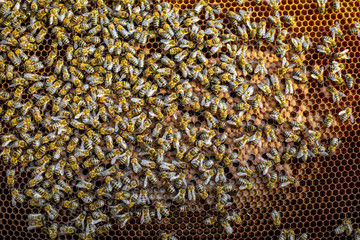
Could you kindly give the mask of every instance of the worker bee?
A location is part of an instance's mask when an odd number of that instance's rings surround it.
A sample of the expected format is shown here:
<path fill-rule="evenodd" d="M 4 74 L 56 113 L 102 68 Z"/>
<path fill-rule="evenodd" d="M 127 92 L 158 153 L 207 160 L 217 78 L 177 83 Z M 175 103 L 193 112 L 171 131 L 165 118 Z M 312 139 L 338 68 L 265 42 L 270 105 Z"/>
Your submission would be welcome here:
<path fill-rule="evenodd" d="M 164 207 L 163 204 L 162 204 L 158 201 L 157 200 L 154 204 L 154 206 L 157 212 L 157 216 L 160 221 L 162 217 L 162 216 L 166 217 L 170 215 L 170 214 L 169 210 Z"/>
<path fill-rule="evenodd" d="M 271 9 L 273 12 L 274 13 L 278 12 L 278 7 L 280 3 L 280 0 L 266 0 L 266 1 L 269 5 Z"/>
<path fill-rule="evenodd" d="M 347 96 L 343 93 L 339 91 L 334 87 L 331 85 L 328 87 L 330 92 L 331 93 L 333 102 L 340 102 L 340 97 L 345 97 Z"/>
<path fill-rule="evenodd" d="M 323 45 L 317 45 L 316 48 L 317 51 L 321 53 L 323 53 L 327 56 L 333 55 L 332 54 L 332 50 L 329 48 Z"/>
<path fill-rule="evenodd" d="M 349 32 L 352 36 L 353 35 L 357 34 L 358 37 L 360 37 L 360 24 L 358 22 L 354 21 L 353 20 L 354 27 L 350 28 Z"/>
<path fill-rule="evenodd" d="M 271 148 L 270 153 L 267 153 L 266 156 L 272 160 L 275 166 L 276 165 L 280 164 L 280 156 L 278 150 L 275 148 Z M 290 155 L 288 152 L 288 156 L 293 155 L 296 153 L 291 153 Z M 296 152 L 296 149 L 295 150 Z"/>
<path fill-rule="evenodd" d="M 332 126 L 334 122 L 334 118 L 332 114 L 329 114 L 325 117 L 324 122 L 324 127 L 327 128 L 331 127 Z"/>
<path fill-rule="evenodd" d="M 346 84 L 349 89 L 353 89 L 352 88 L 354 84 L 354 78 L 349 74 L 347 74 L 344 76 Z"/>
<path fill-rule="evenodd" d="M 265 158 L 260 157 L 261 163 L 260 162 L 257 166 L 256 164 L 256 169 L 258 172 L 262 172 L 263 175 L 266 175 L 269 169 L 273 166 L 273 162 L 269 160 L 263 159 Z"/>
<path fill-rule="evenodd" d="M 239 178 L 238 181 L 238 182 L 240 186 L 239 185 L 239 190 L 247 189 L 249 190 L 253 189 L 254 186 L 253 185 L 248 179 L 243 178 Z"/>
<path fill-rule="evenodd" d="M 245 57 L 244 57 L 240 59 L 239 60 L 239 65 L 241 66 L 244 76 L 248 75 L 246 74 L 251 74 L 253 73 L 253 69 L 251 64 L 246 61 Z M 244 54 L 245 56 L 245 53 Z"/>
<path fill-rule="evenodd" d="M 53 220 L 59 216 L 57 215 L 59 215 L 57 210 L 52 206 L 50 204 L 46 204 L 44 208 L 45 211 L 48 215 L 51 220 Z"/>
<path fill-rule="evenodd" d="M 346 231 L 346 227 L 344 223 L 344 220 L 342 223 L 337 226 L 334 230 L 334 233 L 338 235 L 342 234 Z"/>
<path fill-rule="evenodd" d="M 285 131 L 283 134 L 286 139 L 285 141 L 288 142 L 298 142 L 302 139 L 299 136 L 289 131 Z"/>
<path fill-rule="evenodd" d="M 314 131 L 310 130 L 308 131 L 310 135 L 309 136 L 307 140 L 308 143 L 311 144 L 315 143 L 320 137 L 321 137 L 322 133 L 318 131 Z"/>
<path fill-rule="evenodd" d="M 258 85 L 259 88 L 265 95 L 270 96 L 272 95 L 272 92 L 268 84 L 260 83 Z M 236 108 L 235 110 L 237 110 Z"/>
<path fill-rule="evenodd" d="M 299 153 L 298 151 L 297 158 L 302 158 L 300 159 L 304 162 L 306 162 L 309 155 L 312 157 L 315 157 L 315 155 L 312 151 L 311 152 L 308 148 L 305 142 L 303 142 L 302 144 L 301 142 Z"/>
<path fill-rule="evenodd" d="M 337 74 L 330 73 L 329 75 L 328 73 L 328 76 L 329 80 L 330 80 L 339 85 L 345 84 L 344 83 L 344 81 L 342 77 Z"/>
<path fill-rule="evenodd" d="M 277 56 L 283 58 L 288 50 L 290 50 L 290 46 L 287 44 L 283 44 L 285 45 L 281 45 L 276 48 L 275 53 Z"/>
<path fill-rule="evenodd" d="M 274 188 L 277 181 L 277 178 L 278 176 L 276 172 L 272 172 L 269 177 L 268 184 L 267 182 L 266 186 L 268 190 L 272 190 Z"/>
<path fill-rule="evenodd" d="M 7 170 L 6 174 L 7 176 L 7 185 L 12 188 L 14 186 L 15 182 L 15 173 L 16 173 L 14 169 L 9 170 L 11 169 Z"/>
<path fill-rule="evenodd" d="M 217 217 L 209 217 L 205 219 L 204 222 L 205 225 L 211 225 L 215 224 L 218 220 Z"/>
<path fill-rule="evenodd" d="M 359 240 L 360 238 L 360 229 L 359 228 L 355 230 L 354 231 L 354 240 Z"/>
<path fill-rule="evenodd" d="M 265 125 L 265 126 L 263 130 L 266 135 L 267 139 L 269 142 L 274 141 L 276 141 L 276 137 L 275 132 L 269 125 Z"/>
<path fill-rule="evenodd" d="M 250 137 L 248 134 L 244 134 L 242 137 L 235 139 L 234 138 L 234 142 L 236 146 L 236 147 L 243 148 L 244 148 L 244 147 L 248 141 L 249 141 Z"/>
<path fill-rule="evenodd" d="M 329 70 L 334 73 L 339 73 L 341 76 L 341 71 L 345 69 L 345 67 L 346 67 L 344 63 L 339 63 L 335 61 L 332 61 L 332 63 L 329 67 Z"/>
<path fill-rule="evenodd" d="M 334 23 L 336 24 L 330 27 L 330 31 L 332 32 L 332 37 L 334 40 L 336 36 L 337 37 L 341 39 L 344 37 L 344 33 L 342 31 L 340 26 L 338 22 L 337 21 Z"/>
<path fill-rule="evenodd" d="M 328 36 L 323 36 L 322 39 L 324 43 L 327 46 L 325 47 L 330 47 L 330 49 L 334 49 L 338 46 L 337 45 L 334 38 L 332 38 Z"/>
<path fill-rule="evenodd" d="M 303 48 L 306 50 L 304 51 L 308 51 L 310 47 L 314 46 L 313 45 L 310 39 L 310 38 L 309 34 L 305 33 L 301 38 L 302 39 L 300 39 L 303 45 Z"/>
<path fill-rule="evenodd" d="M 258 62 L 258 64 L 254 71 L 255 74 L 258 73 L 261 75 L 267 74 L 267 70 L 265 66 L 265 62 L 263 58 L 260 58 Z"/>
<path fill-rule="evenodd" d="M 282 229 L 278 238 L 278 240 L 286 240 L 288 235 L 288 230 L 284 229 Z"/>
<path fill-rule="evenodd" d="M 290 148 L 283 153 L 281 157 L 281 160 L 286 163 L 292 158 L 294 157 L 296 153 L 296 148 L 294 147 L 292 147 Z"/>
<path fill-rule="evenodd" d="M 330 144 L 327 151 L 328 155 L 333 155 L 336 151 L 337 147 L 341 144 L 341 142 L 338 138 L 334 137 L 336 138 L 331 139 Z"/>
<path fill-rule="evenodd" d="M 285 29 L 282 29 L 278 35 L 276 39 L 276 43 L 280 45 L 285 45 L 285 43 L 283 41 L 285 40 L 288 33 L 289 32 Z"/>
<path fill-rule="evenodd" d="M 295 64 L 292 64 L 290 65 L 285 56 L 284 58 L 283 56 L 282 61 L 282 65 L 279 71 L 280 76 L 284 76 L 289 70 L 295 67 Z"/>
<path fill-rule="evenodd" d="M 293 184 L 297 182 L 297 179 L 291 176 L 287 175 L 283 175 L 278 177 L 278 181 L 281 183 L 280 186 L 283 187 L 287 186 L 289 184 Z"/>
<path fill-rule="evenodd" d="M 284 97 L 281 93 L 277 93 L 279 94 L 275 95 L 275 98 L 281 108 L 286 108 L 288 107 L 288 103 L 285 97 L 285 95 Z"/>
<path fill-rule="evenodd" d="M 161 233 L 159 237 L 160 237 L 160 240 L 178 240 L 178 238 L 173 235 L 175 234 L 171 233 L 169 234 L 165 233 Z"/>
<path fill-rule="evenodd" d="M 270 117 L 273 119 L 278 123 L 276 124 L 282 125 L 285 121 L 283 117 L 278 112 L 274 110 L 274 111 L 271 112 Z"/>
<path fill-rule="evenodd" d="M 302 71 L 300 70 L 298 70 L 294 71 L 294 75 L 293 76 L 294 79 L 299 81 L 304 84 L 306 84 L 308 81 L 307 74 L 305 66 Z"/>
<path fill-rule="evenodd" d="M 279 227 L 281 223 L 280 213 L 276 210 L 274 209 L 271 213 L 270 215 L 272 220 L 275 227 Z"/>
<path fill-rule="evenodd" d="M 317 2 L 318 8 L 320 13 L 324 13 L 325 11 L 325 6 L 328 0 L 317 0 Z"/>
<path fill-rule="evenodd" d="M 319 85 L 323 85 L 324 81 L 324 77 L 323 76 L 324 72 L 324 68 L 322 65 L 319 69 L 318 66 L 315 66 L 312 70 L 312 72 L 311 77 L 317 81 Z"/>
<path fill-rule="evenodd" d="M 242 177 L 243 176 L 247 176 L 249 177 L 253 175 L 253 171 L 250 169 L 248 165 L 244 166 L 242 166 L 238 167 L 238 171 L 240 172 L 237 172 L 237 175 Z"/>

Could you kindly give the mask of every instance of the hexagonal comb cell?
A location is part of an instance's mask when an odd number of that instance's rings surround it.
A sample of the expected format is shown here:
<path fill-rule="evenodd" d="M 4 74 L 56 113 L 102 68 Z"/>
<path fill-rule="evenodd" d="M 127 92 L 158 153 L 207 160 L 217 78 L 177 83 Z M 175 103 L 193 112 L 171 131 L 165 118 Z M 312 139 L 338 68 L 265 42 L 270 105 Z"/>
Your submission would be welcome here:
<path fill-rule="evenodd" d="M 3 1 L 0 8 L 0 78 L 1 144 L 0 207 L 5 219 L 0 228 L 3 239 L 39 239 L 60 237 L 66 239 L 127 239 L 236 239 L 240 238 L 271 239 L 292 230 L 296 236 L 306 233 L 310 239 L 344 236 L 348 233 L 347 224 L 351 222 L 354 229 L 359 227 L 357 221 L 359 161 L 358 125 L 359 97 L 359 25 L 356 21 L 360 5 L 358 1 L 327 2 L 323 10 L 317 4 L 325 1 L 260 0 L 232 1 L 128 1 L 78 0 L 71 4 L 67 2 L 30 1 L 23 2 Z M 279 212 L 280 224 L 276 224 L 275 211 Z M 306 145 L 317 157 L 309 156 Z M 307 51 L 307 35 L 312 44 Z M 283 52 L 288 64 L 280 56 Z"/>

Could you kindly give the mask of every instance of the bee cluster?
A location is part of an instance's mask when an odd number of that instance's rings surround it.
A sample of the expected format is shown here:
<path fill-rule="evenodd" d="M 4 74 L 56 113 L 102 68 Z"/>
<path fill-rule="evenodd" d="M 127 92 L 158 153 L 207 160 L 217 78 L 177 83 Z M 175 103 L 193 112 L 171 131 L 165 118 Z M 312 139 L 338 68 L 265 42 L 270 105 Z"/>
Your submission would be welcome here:
<path fill-rule="evenodd" d="M 166 2 L 123 0 L 107 4 L 101 0 L 53 1 L 27 0 L 2 2 L 0 6 L 0 80 L 8 83 L 10 88 L 0 91 L 1 126 L 6 127 L 10 133 L 1 135 L 1 159 L 9 168 L 7 178 L 14 204 L 27 204 L 38 208 L 39 212 L 28 215 L 29 229 L 43 228 L 51 239 L 68 234 L 77 234 L 82 239 L 92 239 L 99 234 L 105 234 L 116 224 L 122 228 L 133 218 L 138 218 L 141 224 L 149 224 L 152 220 L 170 216 L 169 205 L 166 200 L 170 199 L 184 211 L 191 205 L 207 202 L 213 204 L 216 214 L 203 221 L 205 225 L 219 224 L 229 234 L 233 232 L 232 225 L 242 223 L 240 212 L 228 210 L 238 191 L 247 191 L 257 187 L 253 181 L 256 176 L 263 178 L 269 191 L 278 185 L 283 187 L 296 183 L 296 178 L 281 165 L 288 164 L 295 157 L 305 162 L 309 156 L 334 154 L 340 142 L 337 138 L 321 142 L 322 128 L 330 128 L 336 119 L 330 114 L 325 117 L 324 122 L 315 127 L 299 116 L 291 117 L 288 111 L 295 104 L 291 100 L 295 90 L 304 87 L 309 81 L 302 55 L 313 46 L 308 35 L 292 38 L 287 29 L 297 25 L 292 16 L 279 16 L 278 1 L 268 1 L 273 15 L 256 23 L 251 16 L 251 10 L 226 11 L 226 17 L 233 27 L 229 29 L 217 16 L 222 13 L 220 5 L 199 1 L 192 10 L 183 10 Z M 345 82 L 350 89 L 355 81 L 349 74 L 342 77 L 341 72 L 346 66 L 340 61 L 348 59 L 347 51 L 335 52 L 336 40 L 344 35 L 338 23 L 331 28 L 332 37 L 323 37 L 324 45 L 317 45 L 316 49 L 334 60 L 327 68 L 315 66 L 310 76 L 320 84 L 327 84 L 334 102 L 339 102 L 343 94 L 334 87 Z M 16 188 L 16 178 L 24 169 L 32 174 L 25 189 Z M 47 39 L 52 40 L 47 56 L 38 56 L 33 53 Z M 60 210 L 67 210 L 75 217 L 65 225 L 57 223 Z M 341 122 L 353 119 L 351 106 L 339 113 Z M 158 43 L 159 48 L 153 51 L 146 48 L 148 42 Z M 173 234 L 162 233 L 161 239 L 176 239 Z M 359 34 L 359 27 L 356 23 L 350 34 Z M 261 51 L 266 45 L 273 46 L 274 50 Z M 44 75 L 44 69 L 51 71 L 52 75 Z M 268 63 L 271 57 L 276 64 Z"/>

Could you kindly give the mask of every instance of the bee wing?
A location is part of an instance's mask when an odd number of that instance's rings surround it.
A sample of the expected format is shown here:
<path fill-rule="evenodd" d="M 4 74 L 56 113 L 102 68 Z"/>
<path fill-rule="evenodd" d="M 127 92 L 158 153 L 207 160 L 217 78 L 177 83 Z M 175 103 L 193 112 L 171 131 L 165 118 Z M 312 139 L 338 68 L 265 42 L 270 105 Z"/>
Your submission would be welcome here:
<path fill-rule="evenodd" d="M 338 90 L 338 94 L 342 97 L 346 97 L 347 96 L 343 93 L 339 91 Z"/>
<path fill-rule="evenodd" d="M 268 171 L 269 171 L 270 167 L 268 167 L 264 170 L 263 171 L 262 173 L 264 176 L 267 175 Z"/>
<path fill-rule="evenodd" d="M 271 139 L 270 134 L 267 133 L 266 135 L 267 137 L 267 139 L 270 143 L 271 141 Z M 271 155 L 271 154 L 270 153 L 270 155 Z"/>
<path fill-rule="evenodd" d="M 277 102 L 280 103 L 281 103 L 281 102 L 280 98 L 276 95 L 274 96 Z"/>
<path fill-rule="evenodd" d="M 315 155 L 311 150 L 307 150 L 309 155 L 312 157 L 315 157 Z"/>
<path fill-rule="evenodd" d="M 291 41 L 296 48 L 298 45 L 299 45 L 297 39 L 298 38 L 291 38 Z"/>
<path fill-rule="evenodd" d="M 352 123 L 356 122 L 354 120 L 353 114 L 350 114 L 350 122 Z"/>
<path fill-rule="evenodd" d="M 266 153 L 266 156 L 271 159 L 275 159 L 274 158 L 270 153 Z"/>
<path fill-rule="evenodd" d="M 321 152 L 320 155 L 323 156 L 328 156 L 330 155 L 326 152 Z"/>
<path fill-rule="evenodd" d="M 304 153 L 300 148 L 300 150 L 297 155 L 297 157 L 298 159 L 302 157 L 304 154 Z"/>
<path fill-rule="evenodd" d="M 289 182 L 283 182 L 285 183 L 281 183 L 280 186 L 281 187 L 285 187 L 291 183 Z"/>
<path fill-rule="evenodd" d="M 259 72 L 260 71 L 262 67 L 258 64 L 255 69 L 254 72 L 255 74 Z"/>

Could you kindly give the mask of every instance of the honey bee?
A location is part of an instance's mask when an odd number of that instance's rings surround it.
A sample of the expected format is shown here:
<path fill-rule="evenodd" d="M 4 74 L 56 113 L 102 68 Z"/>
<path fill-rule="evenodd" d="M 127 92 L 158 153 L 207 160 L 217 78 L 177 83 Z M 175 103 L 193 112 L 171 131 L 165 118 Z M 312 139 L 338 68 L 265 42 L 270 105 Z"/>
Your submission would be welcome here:
<path fill-rule="evenodd" d="M 237 172 L 237 175 L 242 177 L 243 176 L 247 176 L 249 177 L 253 175 L 253 171 L 250 169 L 248 165 L 244 166 L 242 166 L 238 167 L 238 171 L 240 172 Z"/>
<path fill-rule="evenodd" d="M 343 51 L 338 53 L 333 53 L 333 56 L 332 57 L 336 60 L 346 60 L 351 58 L 347 55 L 347 52 L 349 52 L 349 49 L 347 49 Z"/>
<path fill-rule="evenodd" d="M 255 74 L 258 73 L 261 75 L 267 74 L 267 70 L 265 66 L 265 63 L 263 58 L 260 58 L 257 66 L 254 71 Z"/>
<path fill-rule="evenodd" d="M 288 33 L 289 32 L 285 29 L 282 29 L 278 35 L 276 39 L 276 43 L 280 45 L 285 45 L 285 43 L 283 41 L 285 40 Z"/>
<path fill-rule="evenodd" d="M 281 93 L 277 93 L 279 94 L 275 95 L 275 98 L 281 108 L 286 108 L 288 107 L 288 103 L 285 97 L 285 95 L 284 97 Z"/>
<path fill-rule="evenodd" d="M 248 141 L 249 141 L 250 137 L 248 134 L 244 134 L 242 137 L 235 139 L 234 138 L 234 142 L 236 146 L 236 147 L 243 148 L 244 148 L 244 147 Z"/>
<path fill-rule="evenodd" d="M 310 39 L 310 38 L 309 34 L 306 33 L 302 36 L 301 41 L 303 45 L 303 49 L 304 47 L 305 51 L 308 51 L 310 47 L 314 46 L 313 45 Z"/>
<path fill-rule="evenodd" d="M 289 131 L 285 131 L 283 134 L 286 139 L 285 141 L 288 142 L 298 142 L 302 139 L 299 136 Z"/>
<path fill-rule="evenodd" d="M 342 77 L 337 74 L 333 74 L 332 73 L 328 74 L 329 81 L 330 80 L 339 85 L 343 85 L 344 83 L 344 81 Z"/>
<path fill-rule="evenodd" d="M 329 70 L 334 73 L 339 73 L 341 76 L 341 71 L 345 69 L 345 64 L 343 63 L 339 63 L 335 61 L 332 61 L 332 63 L 329 67 Z"/>
<path fill-rule="evenodd" d="M 331 54 L 333 53 L 331 49 L 323 45 L 317 45 L 316 48 L 317 51 L 321 53 L 323 53 L 327 56 L 333 55 Z"/>
<path fill-rule="evenodd" d="M 274 209 L 271 213 L 270 215 L 272 220 L 275 227 L 279 227 L 281 223 L 281 219 L 280 214 L 277 210 Z"/>
<path fill-rule="evenodd" d="M 345 81 L 348 88 L 351 89 L 352 89 L 352 88 L 354 85 L 354 78 L 349 74 L 347 74 L 343 77 L 345 77 Z"/>
<path fill-rule="evenodd" d="M 288 50 L 290 50 L 290 46 L 288 44 L 285 44 L 278 46 L 275 51 L 275 54 L 279 57 L 283 58 Z"/>
<path fill-rule="evenodd" d="M 302 71 L 300 70 L 298 70 L 294 71 L 294 73 L 293 78 L 298 81 L 299 81 L 304 84 L 306 84 L 308 81 L 307 74 L 305 66 Z"/>
<path fill-rule="evenodd" d="M 323 76 L 324 72 L 324 68 L 322 65 L 319 69 L 318 66 L 317 66 L 313 68 L 312 71 L 311 77 L 317 81 L 319 85 L 323 85 L 324 81 L 324 77 Z"/>
<path fill-rule="evenodd" d="M 349 32 L 352 36 L 353 35 L 357 34 L 358 37 L 360 37 L 360 24 L 358 22 L 354 21 L 353 20 L 354 27 L 350 28 Z"/>
<path fill-rule="evenodd" d="M 324 127 L 327 128 L 331 127 L 332 126 L 334 122 L 334 118 L 332 114 L 329 114 L 325 117 L 324 122 Z"/>
<path fill-rule="evenodd" d="M 302 233 L 297 239 L 298 240 L 307 240 L 308 236 L 306 233 Z"/>
<path fill-rule="evenodd" d="M 58 217 L 59 214 L 58 213 L 54 207 L 49 204 L 46 204 L 44 208 L 45 212 L 47 212 L 48 215 L 51 220 L 53 220 Z"/>
<path fill-rule="evenodd" d="M 321 137 L 322 133 L 318 131 L 315 131 L 309 130 L 309 134 L 310 134 L 307 140 L 308 143 L 311 144 L 315 143 L 320 137 Z"/>
<path fill-rule="evenodd" d="M 342 234 L 346 231 L 346 227 L 344 223 L 345 220 L 334 229 L 334 233 L 338 235 Z"/>
<path fill-rule="evenodd" d="M 278 240 L 286 240 L 287 239 L 288 231 L 289 230 L 283 229 L 282 229 L 278 238 Z"/>
<path fill-rule="evenodd" d="M 148 180 L 149 181 L 153 184 L 157 184 L 159 180 L 156 177 L 153 172 L 149 169 L 148 168 L 145 172 L 145 176 L 146 176 L 144 183 L 144 188 L 146 188 L 148 184 Z"/>
<path fill-rule="evenodd" d="M 164 207 L 163 204 L 162 204 L 158 201 L 157 200 L 154 204 L 154 206 L 157 212 L 157 216 L 160 221 L 162 217 L 162 216 L 166 217 L 170 215 L 170 214 L 169 210 Z"/>
<path fill-rule="evenodd" d="M 239 178 L 238 181 L 238 182 L 240 186 L 239 185 L 239 190 L 243 190 L 246 189 L 250 190 L 254 188 L 253 184 L 247 179 L 243 178 Z"/>
<path fill-rule="evenodd" d="M 360 238 L 360 229 L 356 229 L 355 231 L 354 229 L 354 240 L 359 240 Z"/>
<path fill-rule="evenodd" d="M 278 179 L 278 181 L 282 184 L 279 186 L 283 187 L 287 186 L 289 184 L 293 184 L 297 182 L 297 179 L 291 176 L 287 175 L 281 175 L 283 176 L 279 176 Z"/>
<path fill-rule="evenodd" d="M 327 36 L 323 36 L 322 39 L 324 43 L 327 47 L 330 47 L 330 49 L 333 49 L 337 47 L 337 45 L 335 41 L 336 40 L 332 38 Z"/>
<path fill-rule="evenodd" d="M 310 150 L 308 148 L 306 144 L 306 143 L 302 142 L 304 143 L 301 143 L 299 153 L 298 151 L 297 158 L 302 158 L 300 159 L 304 162 L 306 162 L 309 155 L 312 157 L 315 157 L 315 154 Z"/>
<path fill-rule="evenodd" d="M 294 147 L 292 147 L 290 148 L 283 153 L 281 157 L 281 160 L 286 163 L 287 162 L 292 158 L 294 157 L 296 153 L 296 148 Z"/>
<path fill-rule="evenodd" d="M 332 32 L 332 37 L 334 40 L 336 36 L 337 37 L 341 39 L 345 36 L 341 29 L 341 28 L 338 22 L 337 21 L 334 23 L 336 24 L 330 27 L 330 31 Z"/>
<path fill-rule="evenodd" d="M 285 56 L 284 58 L 283 56 L 282 61 L 282 65 L 279 71 L 280 76 L 284 76 L 289 70 L 295 67 L 295 64 L 292 64 L 290 65 Z"/>
<path fill-rule="evenodd" d="M 7 170 L 6 174 L 7 176 L 7 184 L 10 188 L 14 187 L 15 181 L 15 173 L 16 173 L 14 169 L 9 170 L 11 169 Z"/>
<path fill-rule="evenodd" d="M 292 95 L 294 91 L 293 92 L 293 87 L 291 78 L 286 78 L 285 81 L 285 94 L 287 95 L 291 94 L 289 95 Z"/>
<path fill-rule="evenodd" d="M 271 9 L 273 12 L 274 13 L 278 12 L 278 5 L 280 4 L 280 0 L 266 0 L 266 1 L 269 5 Z"/>
<path fill-rule="evenodd" d="M 330 144 L 327 150 L 328 155 L 333 155 L 336 151 L 337 147 L 341 144 L 341 142 L 338 138 L 334 137 L 336 138 L 331 139 Z"/>
<path fill-rule="evenodd" d="M 215 224 L 218 220 L 217 217 L 209 217 L 205 219 L 204 222 L 205 225 L 211 225 Z"/>
<path fill-rule="evenodd" d="M 151 222 L 150 211 L 148 207 L 144 207 L 141 212 L 141 218 L 140 223 L 143 224 L 143 223 L 145 224 L 149 224 Z"/>
<path fill-rule="evenodd" d="M 282 125 L 285 121 L 283 117 L 278 112 L 274 110 L 274 111 L 271 112 L 270 117 L 273 119 L 278 123 L 276 124 Z"/>
<path fill-rule="evenodd" d="M 325 11 L 325 6 L 328 0 L 317 0 L 317 2 L 318 8 L 320 13 L 324 13 Z"/>
<path fill-rule="evenodd" d="M 330 92 L 331 93 L 333 102 L 340 102 L 340 97 L 345 97 L 347 96 L 343 93 L 339 91 L 334 87 L 331 85 L 328 87 Z"/>

